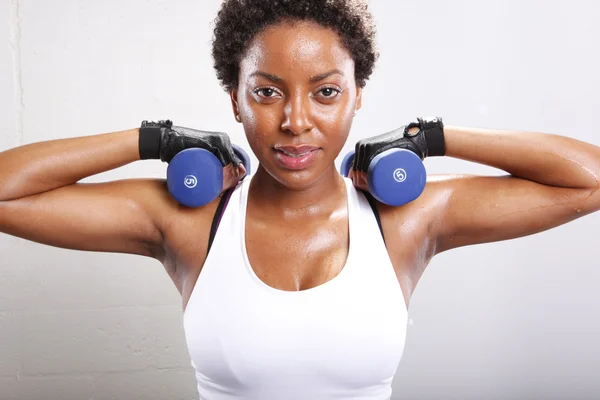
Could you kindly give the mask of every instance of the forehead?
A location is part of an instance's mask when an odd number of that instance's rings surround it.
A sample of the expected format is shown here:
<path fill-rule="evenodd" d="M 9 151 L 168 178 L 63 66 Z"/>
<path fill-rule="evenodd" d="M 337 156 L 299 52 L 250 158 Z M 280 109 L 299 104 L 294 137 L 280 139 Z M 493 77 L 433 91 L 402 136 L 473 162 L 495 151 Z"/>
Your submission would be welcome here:
<path fill-rule="evenodd" d="M 258 70 L 279 75 L 292 74 L 306 75 L 322 73 L 336 68 L 351 73 L 354 69 L 354 63 L 350 54 L 343 45 L 339 36 L 334 30 L 323 27 L 313 22 L 303 21 L 299 22 L 286 22 L 266 28 L 253 39 L 240 63 L 240 76 L 248 75 Z"/>

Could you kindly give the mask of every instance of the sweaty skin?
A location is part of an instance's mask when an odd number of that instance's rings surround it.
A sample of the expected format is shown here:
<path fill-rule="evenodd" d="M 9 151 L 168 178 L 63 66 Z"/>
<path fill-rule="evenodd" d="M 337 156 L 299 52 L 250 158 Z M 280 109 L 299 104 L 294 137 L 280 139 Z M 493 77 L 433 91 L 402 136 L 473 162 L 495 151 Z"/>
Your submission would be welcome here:
<path fill-rule="evenodd" d="M 240 115 L 250 146 L 261 163 L 250 186 L 246 230 L 248 258 L 257 276 L 267 284 L 278 289 L 296 291 L 317 286 L 335 277 L 344 266 L 349 251 L 348 215 L 345 186 L 333 163 L 347 139 L 355 111 L 360 107 L 361 89 L 357 87 L 354 78 L 354 63 L 348 52 L 342 47 L 337 36 L 330 31 L 310 23 L 286 24 L 268 28 L 251 43 L 240 66 L 239 86 L 231 95 L 234 113 Z M 291 170 L 277 164 L 276 146 L 296 146 L 308 145 L 318 148 L 314 161 L 305 169 Z"/>
<path fill-rule="evenodd" d="M 247 212 L 246 235 L 248 258 L 257 276 L 267 285 L 283 290 L 298 291 L 318 286 L 336 277 L 344 266 L 348 252 L 348 216 L 344 183 L 333 163 L 348 137 L 354 115 L 361 105 L 362 92 L 354 80 L 354 63 L 335 32 L 311 22 L 283 23 L 267 28 L 252 41 L 241 61 L 238 87 L 230 93 L 233 112 L 243 125 L 250 145 L 260 164 L 251 182 Z M 133 253 L 159 259 L 181 294 L 184 309 L 205 261 L 211 223 L 219 200 L 198 209 L 181 208 L 168 194 L 164 179 L 133 179 L 93 184 L 76 183 L 83 178 L 139 160 L 137 129 L 126 131 L 31 144 L 0 153 L 0 232 L 59 247 L 92 251 Z M 457 247 L 524 236 L 555 227 L 600 209 L 600 147 L 565 137 L 541 133 L 453 127 L 445 125 L 446 155 L 506 170 L 509 176 L 429 176 L 425 190 L 417 200 L 398 208 L 377 203 L 389 255 L 407 304 L 430 259 L 436 254 Z M 301 168 L 291 168 L 278 148 L 292 149 L 310 145 L 312 161 Z M 225 167 L 226 187 L 232 187 L 243 172 L 230 167 Z M 355 185 L 364 188 L 364 176 L 351 175 Z M 372 136 L 382 132 L 364 132 Z"/>

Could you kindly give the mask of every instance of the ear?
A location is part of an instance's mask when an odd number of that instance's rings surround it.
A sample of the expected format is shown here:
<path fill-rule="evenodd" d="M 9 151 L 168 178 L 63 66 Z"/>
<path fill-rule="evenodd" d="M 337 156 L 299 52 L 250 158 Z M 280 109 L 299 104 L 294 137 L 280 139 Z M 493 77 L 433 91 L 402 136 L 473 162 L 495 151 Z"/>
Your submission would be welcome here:
<path fill-rule="evenodd" d="M 357 86 L 356 105 L 355 110 L 355 114 L 362 106 L 362 88 L 359 86 Z"/>
<path fill-rule="evenodd" d="M 230 90 L 230 92 L 229 92 L 233 110 L 234 116 L 237 122 L 241 122 L 241 120 L 238 103 L 237 100 L 237 90 Z"/>

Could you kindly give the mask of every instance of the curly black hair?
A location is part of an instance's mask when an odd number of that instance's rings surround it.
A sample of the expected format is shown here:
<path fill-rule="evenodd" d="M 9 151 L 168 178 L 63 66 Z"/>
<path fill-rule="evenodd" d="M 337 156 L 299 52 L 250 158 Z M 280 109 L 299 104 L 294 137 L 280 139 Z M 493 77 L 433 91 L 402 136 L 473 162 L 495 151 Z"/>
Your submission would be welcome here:
<path fill-rule="evenodd" d="M 355 78 L 358 85 L 364 87 L 373 70 L 378 54 L 375 48 L 375 23 L 365 0 L 224 0 L 215 20 L 212 54 L 214 61 L 214 68 L 221 85 L 227 92 L 238 87 L 239 64 L 243 57 L 249 43 L 255 36 L 267 27 L 285 21 L 300 21 L 309 20 L 336 31 L 355 62 Z"/>

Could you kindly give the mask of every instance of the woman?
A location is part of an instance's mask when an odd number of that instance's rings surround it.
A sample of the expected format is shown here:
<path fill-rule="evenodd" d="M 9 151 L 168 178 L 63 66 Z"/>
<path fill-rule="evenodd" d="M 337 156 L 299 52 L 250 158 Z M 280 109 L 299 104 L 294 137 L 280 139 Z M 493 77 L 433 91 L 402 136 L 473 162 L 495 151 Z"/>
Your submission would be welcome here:
<path fill-rule="evenodd" d="M 404 139 L 402 130 L 371 142 L 366 159 L 390 144 L 411 148 L 422 157 L 436 155 L 463 159 L 503 169 L 510 177 L 463 176 L 430 177 L 422 196 L 402 207 L 390 207 L 372 200 L 366 191 L 364 172 L 352 171 L 352 180 L 343 179 L 333 165 L 346 140 L 355 114 L 361 107 L 361 94 L 375 62 L 374 29 L 367 7 L 362 1 L 254 0 L 225 0 L 216 22 L 213 54 L 218 77 L 230 96 L 235 119 L 242 123 L 252 150 L 261 164 L 253 176 L 238 183 L 245 170 L 237 165 L 226 139 L 214 133 L 159 126 L 27 145 L 0 153 L 0 231 L 50 245 L 81 250 L 132 253 L 155 258 L 162 263 L 183 297 L 185 334 L 202 399 L 332 399 L 386 399 L 391 397 L 391 382 L 402 355 L 409 299 L 429 261 L 437 254 L 456 247 L 525 236 L 557 226 L 600 209 L 600 148 L 565 137 L 540 133 L 471 129 L 438 124 L 429 128 L 420 123 Z M 181 149 L 210 144 L 224 162 L 226 195 L 196 210 L 182 207 L 168 194 L 163 180 L 126 180 L 95 184 L 77 184 L 83 178 L 142 159 L 160 158 L 167 162 Z"/>

